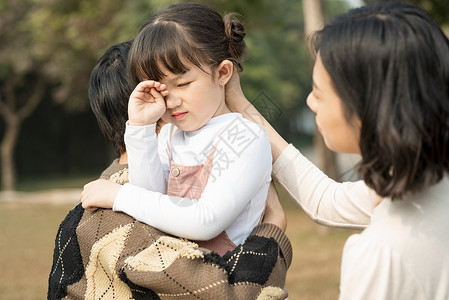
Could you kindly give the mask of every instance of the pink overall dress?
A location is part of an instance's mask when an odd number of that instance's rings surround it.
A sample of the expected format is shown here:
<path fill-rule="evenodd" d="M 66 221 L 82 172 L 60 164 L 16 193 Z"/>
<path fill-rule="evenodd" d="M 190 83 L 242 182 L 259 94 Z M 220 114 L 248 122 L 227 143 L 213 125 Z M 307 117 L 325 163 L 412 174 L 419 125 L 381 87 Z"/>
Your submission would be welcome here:
<path fill-rule="evenodd" d="M 203 164 L 192 166 L 185 166 L 175 163 L 172 158 L 171 141 L 170 142 L 169 151 L 170 169 L 168 182 L 167 195 L 172 196 L 177 196 L 192 199 L 199 199 L 206 186 L 213 167 L 213 158 L 218 141 L 209 152 Z M 229 238 L 225 231 L 224 231 L 216 237 L 210 240 L 204 241 L 194 241 L 201 247 L 214 251 L 220 255 L 224 255 L 228 251 L 234 250 L 236 246 Z"/>

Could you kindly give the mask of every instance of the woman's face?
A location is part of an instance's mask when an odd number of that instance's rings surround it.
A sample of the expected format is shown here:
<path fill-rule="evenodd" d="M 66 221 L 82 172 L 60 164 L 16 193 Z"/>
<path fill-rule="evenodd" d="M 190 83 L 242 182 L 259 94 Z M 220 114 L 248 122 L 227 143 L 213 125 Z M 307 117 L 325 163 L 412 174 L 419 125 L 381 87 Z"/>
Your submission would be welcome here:
<path fill-rule="evenodd" d="M 355 117 L 349 124 L 344 115 L 344 108 L 341 100 L 334 89 L 331 79 L 323 64 L 318 54 L 314 67 L 313 74 L 313 89 L 307 98 L 307 104 L 312 111 L 316 114 L 316 123 L 319 131 L 323 136 L 326 146 L 331 150 L 336 152 L 360 154 L 359 141 L 359 135 L 361 124 L 360 120 Z"/>

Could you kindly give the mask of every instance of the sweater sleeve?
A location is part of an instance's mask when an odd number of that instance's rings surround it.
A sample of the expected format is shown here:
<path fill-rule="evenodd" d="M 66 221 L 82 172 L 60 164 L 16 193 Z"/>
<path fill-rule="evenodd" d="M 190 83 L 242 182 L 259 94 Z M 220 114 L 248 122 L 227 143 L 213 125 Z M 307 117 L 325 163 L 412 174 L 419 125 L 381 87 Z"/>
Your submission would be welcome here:
<path fill-rule="evenodd" d="M 273 224 L 267 223 L 261 223 L 253 229 L 251 235 L 255 235 L 269 238 L 273 238 L 278 243 L 280 250 L 280 257 L 285 260 L 285 266 L 287 270 L 290 266 L 292 261 L 293 255 L 292 245 L 290 241 L 284 232 L 277 226 Z"/>
<path fill-rule="evenodd" d="M 372 212 L 376 205 L 378 200 L 377 194 L 367 186 L 363 181 L 338 183 L 326 176 L 323 172 L 300 153 L 294 146 L 290 144 L 279 157 L 273 165 L 273 177 L 289 194 L 315 222 L 324 225 L 344 228 L 357 229 L 363 229 L 369 224 Z"/>
<path fill-rule="evenodd" d="M 163 156 L 159 156 L 159 144 L 165 144 L 162 141 L 158 144 L 158 138 L 155 131 L 157 124 L 153 124 L 145 126 L 129 126 L 127 123 L 125 134 L 125 143 L 128 156 L 129 174 L 129 182 L 134 185 L 153 191 L 163 193 L 166 191 L 167 185 L 164 173 L 164 164 L 166 169 L 168 169 L 167 162 L 162 161 Z"/>
<path fill-rule="evenodd" d="M 271 177 L 271 151 L 268 138 L 263 129 L 258 127 L 258 131 L 251 131 L 251 137 L 256 137 L 245 144 L 245 148 L 241 152 L 226 150 L 227 143 L 223 142 L 219 144 L 226 148 L 216 150 L 211 177 L 199 199 L 193 199 L 170 196 L 160 192 L 150 191 L 132 184 L 125 184 L 119 191 L 115 200 L 113 210 L 124 212 L 145 223 L 171 234 L 190 239 L 199 240 L 208 240 L 214 238 L 231 224 L 255 196 L 263 191 L 263 203 L 259 204 L 262 213 Z M 248 141 L 246 138 L 237 142 Z M 222 163 L 226 157 L 226 164 Z M 216 165 L 221 162 L 220 166 Z"/>

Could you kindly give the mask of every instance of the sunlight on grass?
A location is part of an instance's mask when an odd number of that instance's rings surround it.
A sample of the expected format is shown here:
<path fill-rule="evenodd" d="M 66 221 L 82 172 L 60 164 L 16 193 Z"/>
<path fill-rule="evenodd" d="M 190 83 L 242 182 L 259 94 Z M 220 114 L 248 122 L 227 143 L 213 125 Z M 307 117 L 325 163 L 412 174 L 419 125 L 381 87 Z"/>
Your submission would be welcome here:
<path fill-rule="evenodd" d="M 68 205 L 0 203 L 0 263 L 2 270 L 0 277 L 0 299 L 25 299 L 29 300 L 46 298 L 49 272 L 51 267 L 54 244 L 55 237 L 60 223 L 68 212 L 74 205 Z"/>
<path fill-rule="evenodd" d="M 291 241 L 293 248 L 293 261 L 291 266 L 287 275 L 287 286 L 289 293 L 289 299 L 338 299 L 341 256 L 344 243 L 349 235 L 354 232 L 339 229 L 327 228 L 317 225 L 312 221 L 299 209 L 293 209 L 291 208 L 286 211 L 288 220 L 287 234 Z"/>
<path fill-rule="evenodd" d="M 326 227 L 319 225 L 312 221 L 286 193 L 283 189 L 277 186 L 278 192 L 288 220 L 287 230 L 287 234 L 292 244 L 293 250 L 293 259 L 292 264 L 287 274 L 287 287 L 290 300 L 298 299 L 305 300 L 309 299 L 332 300 L 338 299 L 341 258 L 343 247 L 346 240 L 351 234 L 357 233 L 357 231 L 352 231 Z"/>

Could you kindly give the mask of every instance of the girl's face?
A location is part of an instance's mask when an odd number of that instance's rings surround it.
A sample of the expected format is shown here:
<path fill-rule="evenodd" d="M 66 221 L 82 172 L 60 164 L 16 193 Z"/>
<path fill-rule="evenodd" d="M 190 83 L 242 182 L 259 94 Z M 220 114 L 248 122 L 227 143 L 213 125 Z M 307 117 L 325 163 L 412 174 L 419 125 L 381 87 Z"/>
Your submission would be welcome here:
<path fill-rule="evenodd" d="M 217 75 L 212 75 L 211 69 L 206 69 L 208 74 L 190 62 L 185 64 L 189 70 L 183 74 L 176 74 L 172 73 L 167 70 L 162 70 L 166 76 L 160 82 L 165 84 L 169 93 L 165 98 L 166 106 L 167 109 L 162 118 L 166 122 L 172 123 L 180 129 L 184 131 L 195 131 L 202 127 L 213 117 L 230 112 L 225 102 L 224 84 L 220 85 L 220 79 L 217 79 Z"/>
<path fill-rule="evenodd" d="M 330 77 L 323 64 L 318 54 L 313 71 L 313 89 L 307 98 L 307 104 L 312 111 L 316 114 L 316 123 L 319 131 L 323 136 L 326 146 L 331 150 L 336 152 L 360 154 L 359 141 L 359 134 L 361 126 L 360 120 L 355 117 L 349 124 L 344 115 L 344 108 L 341 100 L 335 91 Z"/>

